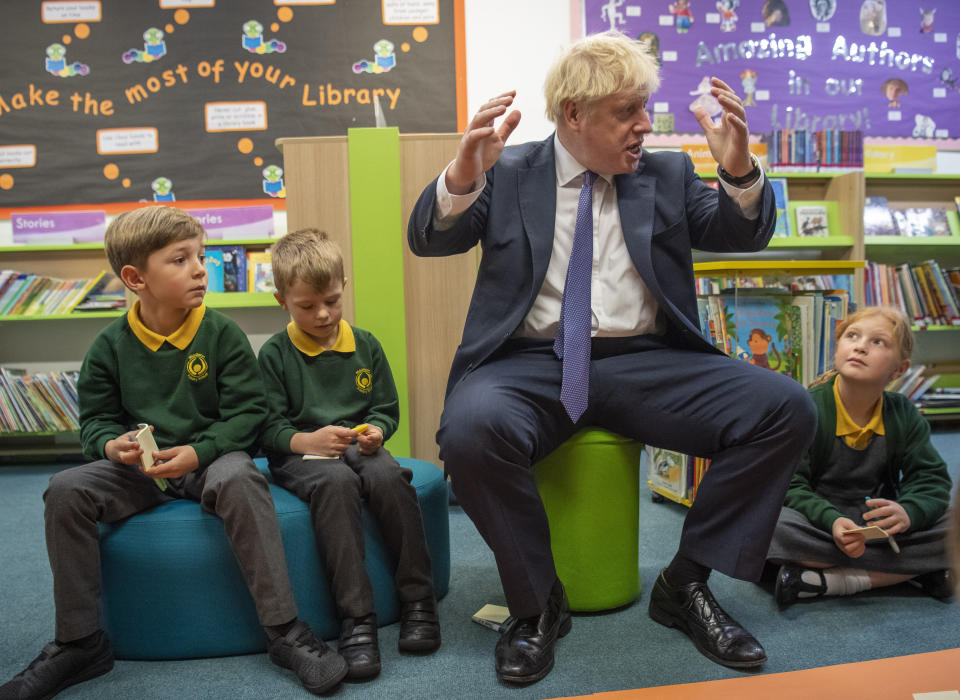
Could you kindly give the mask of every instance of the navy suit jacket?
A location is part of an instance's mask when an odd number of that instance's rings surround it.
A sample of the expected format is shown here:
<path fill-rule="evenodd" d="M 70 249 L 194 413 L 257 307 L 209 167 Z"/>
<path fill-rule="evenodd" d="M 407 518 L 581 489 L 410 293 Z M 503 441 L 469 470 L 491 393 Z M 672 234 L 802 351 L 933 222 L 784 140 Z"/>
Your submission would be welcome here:
<path fill-rule="evenodd" d="M 448 230 L 435 231 L 432 224 L 436 200 L 436 179 L 423 191 L 410 217 L 407 236 L 411 250 L 419 256 L 441 256 L 466 252 L 479 242 L 483 254 L 461 341 L 454 358 L 447 386 L 447 396 L 463 376 L 484 362 L 514 333 L 532 306 L 544 280 L 552 250 L 555 229 L 556 183 L 554 136 L 545 140 L 505 148 L 497 163 L 486 173 L 487 184 L 476 202 Z M 688 155 L 667 151 L 644 154 L 635 172 L 614 177 L 625 244 L 636 268 L 658 304 L 668 325 L 686 347 L 709 352 L 721 352 L 702 336 L 699 325 L 692 262 L 692 248 L 714 252 L 742 252 L 763 250 L 773 233 L 776 216 L 773 192 L 768 182 L 764 183 L 758 219 L 744 219 L 735 203 L 723 191 L 710 188 L 696 175 Z"/>

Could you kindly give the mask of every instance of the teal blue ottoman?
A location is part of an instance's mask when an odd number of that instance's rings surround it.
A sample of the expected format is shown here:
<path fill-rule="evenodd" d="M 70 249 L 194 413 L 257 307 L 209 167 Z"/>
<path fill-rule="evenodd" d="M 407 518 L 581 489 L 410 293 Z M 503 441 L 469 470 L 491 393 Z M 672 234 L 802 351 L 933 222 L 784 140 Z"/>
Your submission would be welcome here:
<path fill-rule="evenodd" d="M 534 474 L 550 525 L 551 545 L 558 576 L 564 585 L 572 611 L 591 612 L 611 609 L 627 605 L 640 595 L 641 583 L 638 569 L 640 461 L 644 444 L 598 428 L 583 428 L 534 466 Z"/>
<path fill-rule="evenodd" d="M 182 659 L 264 652 L 267 644 L 253 602 L 224 533 L 223 523 L 191 500 L 178 500 L 136 515 L 118 523 L 101 525 L 100 549 L 103 580 L 103 625 L 113 644 L 116 656 L 122 659 Z M 282 488 L 269 485 L 279 521 L 290 578 L 301 618 L 307 621 L 317 635 L 329 640 L 339 635 L 339 622 L 317 549 L 307 504 Z M 435 589 L 438 600 L 448 592 L 450 577 L 450 555 L 447 486 L 441 469 L 426 461 L 398 457 L 398 463 L 412 470 L 433 568 Z M 393 582 L 393 567 L 373 518 L 364 507 L 363 520 L 366 539 L 366 567 L 373 586 L 377 618 L 380 625 L 396 622 L 401 613 Z M 265 471 L 266 461 L 258 458 L 258 466 Z"/>

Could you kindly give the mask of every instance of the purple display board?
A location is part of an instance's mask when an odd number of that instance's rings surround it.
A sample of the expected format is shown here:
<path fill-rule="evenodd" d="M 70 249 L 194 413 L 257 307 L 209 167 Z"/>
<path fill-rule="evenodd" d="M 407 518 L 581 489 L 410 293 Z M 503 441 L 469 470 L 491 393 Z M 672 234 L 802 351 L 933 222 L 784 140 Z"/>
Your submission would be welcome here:
<path fill-rule="evenodd" d="M 47 245 L 58 245 L 80 243 L 98 242 L 103 240 L 106 226 L 105 212 L 101 210 L 89 211 L 53 212 L 36 213 L 32 212 L 11 212 L 11 224 L 14 242 L 20 244 Z"/>
<path fill-rule="evenodd" d="M 208 239 L 221 239 L 228 240 L 270 238 L 274 236 L 274 226 L 273 207 L 269 205 L 255 205 L 244 207 L 223 207 L 199 209 L 187 209 L 186 211 L 199 220 L 206 230 Z"/>
<path fill-rule="evenodd" d="M 895 0 L 584 0 L 585 28 L 588 35 L 614 28 L 650 44 L 662 63 L 662 84 L 648 107 L 657 132 L 700 132 L 691 110 L 698 103 L 716 116 L 721 112 L 715 99 L 705 93 L 710 75 L 723 79 L 744 99 L 751 133 L 765 133 L 777 129 L 823 129 L 862 130 L 871 135 L 933 138 L 960 136 L 956 113 L 960 105 L 960 3 L 955 0 L 921 0 L 917 3 Z"/>

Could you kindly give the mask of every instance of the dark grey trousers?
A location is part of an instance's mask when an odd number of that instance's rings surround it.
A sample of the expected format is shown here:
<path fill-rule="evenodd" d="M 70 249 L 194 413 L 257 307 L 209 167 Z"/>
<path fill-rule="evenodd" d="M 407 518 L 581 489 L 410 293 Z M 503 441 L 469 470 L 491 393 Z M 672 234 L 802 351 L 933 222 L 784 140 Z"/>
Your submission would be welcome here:
<path fill-rule="evenodd" d="M 266 479 L 245 452 L 231 452 L 220 457 L 205 468 L 171 480 L 165 493 L 135 467 L 102 460 L 54 474 L 44 495 L 47 550 L 53 575 L 56 612 L 56 639 L 68 642 L 88 635 L 101 628 L 101 568 L 97 522 L 112 523 L 176 498 L 186 498 L 199 502 L 205 511 L 215 514 L 223 520 L 226 533 L 256 606 L 260 623 L 266 626 L 286 623 L 296 617 L 297 612 L 288 576 L 279 527 Z"/>
<path fill-rule="evenodd" d="M 372 587 L 364 565 L 365 548 L 361 506 L 364 500 L 378 523 L 388 551 L 396 564 L 395 581 L 400 601 L 411 602 L 433 596 L 431 566 L 415 489 L 411 486 L 412 472 L 402 466 L 382 447 L 375 455 L 362 455 L 354 443 L 340 459 L 304 460 L 301 454 L 271 458 L 270 467 L 275 483 L 287 489 L 309 504 L 317 545 L 325 566 L 339 614 L 343 619 L 360 617 L 374 611 Z"/>

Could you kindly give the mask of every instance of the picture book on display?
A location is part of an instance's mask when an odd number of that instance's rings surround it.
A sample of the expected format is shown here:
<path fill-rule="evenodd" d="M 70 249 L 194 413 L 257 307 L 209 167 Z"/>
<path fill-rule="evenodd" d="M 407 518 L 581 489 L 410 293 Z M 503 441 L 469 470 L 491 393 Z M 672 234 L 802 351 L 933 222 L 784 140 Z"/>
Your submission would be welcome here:
<path fill-rule="evenodd" d="M 825 236 L 829 235 L 828 217 L 826 205 L 805 205 L 796 207 L 797 232 L 799 236 Z"/>
<path fill-rule="evenodd" d="M 899 235 L 916 237 L 925 236 L 949 236 L 951 233 L 945 209 L 938 207 L 919 207 L 892 211 L 893 216 Z"/>
<path fill-rule="evenodd" d="M 773 237 L 788 237 L 791 235 L 790 224 L 788 213 L 788 205 L 789 201 L 786 178 L 768 178 L 774 193 L 776 212 L 777 212 L 775 229 Z"/>
<path fill-rule="evenodd" d="M 223 254 L 221 250 L 213 248 L 207 248 L 205 251 L 205 265 L 207 273 L 207 292 L 224 292 L 223 258 Z"/>
<path fill-rule="evenodd" d="M 732 341 L 733 350 L 730 354 L 734 357 L 750 363 L 800 380 L 801 366 L 799 361 L 802 328 L 795 324 L 789 313 L 794 304 L 794 297 L 787 293 L 782 294 L 760 293 L 741 293 L 735 295 L 728 293 L 720 295 L 728 316 L 726 330 Z"/>
<path fill-rule="evenodd" d="M 651 486 L 669 493 L 678 500 L 686 497 L 687 491 L 687 455 L 657 447 L 645 446 L 648 465 L 648 481 Z"/>
<path fill-rule="evenodd" d="M 864 231 L 865 236 L 878 236 L 899 235 L 886 197 L 880 196 L 871 196 L 865 198 L 864 217 L 863 215 Z"/>
<path fill-rule="evenodd" d="M 271 261 L 271 255 L 269 251 L 261 252 L 247 252 L 247 258 L 248 280 L 248 290 L 255 292 L 275 292 L 275 287 L 273 277 Z"/>

